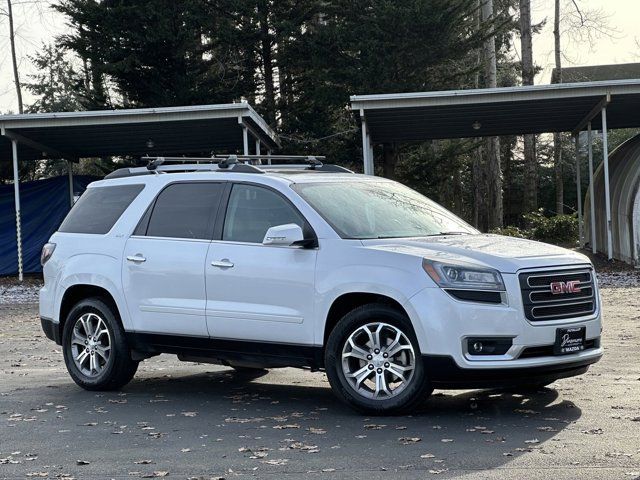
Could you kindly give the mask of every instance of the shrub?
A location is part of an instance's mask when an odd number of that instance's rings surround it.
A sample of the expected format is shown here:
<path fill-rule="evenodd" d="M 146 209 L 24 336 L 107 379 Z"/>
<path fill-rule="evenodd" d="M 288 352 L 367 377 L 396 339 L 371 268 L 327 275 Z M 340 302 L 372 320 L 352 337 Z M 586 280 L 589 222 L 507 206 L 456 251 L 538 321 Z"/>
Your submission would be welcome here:
<path fill-rule="evenodd" d="M 578 221 L 576 215 L 558 215 L 551 217 L 546 217 L 541 209 L 539 211 L 523 215 L 523 222 L 526 227 L 522 228 L 515 226 L 509 226 L 493 229 L 490 233 L 528 239 L 543 241 L 551 243 L 571 244 L 578 242 Z"/>
<path fill-rule="evenodd" d="M 531 232 L 531 237 L 535 239 L 555 243 L 575 243 L 578 239 L 578 220 L 576 215 L 558 215 L 551 217 L 544 216 L 541 211 L 536 212 L 524 215 L 524 220 Z"/>

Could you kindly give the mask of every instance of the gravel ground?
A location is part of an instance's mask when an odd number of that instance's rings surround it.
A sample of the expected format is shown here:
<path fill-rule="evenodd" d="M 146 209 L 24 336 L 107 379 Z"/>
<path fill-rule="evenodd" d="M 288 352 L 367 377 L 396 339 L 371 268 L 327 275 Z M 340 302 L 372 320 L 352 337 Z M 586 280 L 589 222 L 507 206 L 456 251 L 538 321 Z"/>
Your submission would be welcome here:
<path fill-rule="evenodd" d="M 605 320 L 604 344 L 605 357 L 584 376 L 560 381 L 530 396 L 493 391 L 438 392 L 413 416 L 366 418 L 347 409 L 333 397 L 323 374 L 291 369 L 272 370 L 264 376 L 251 378 L 222 367 L 181 363 L 171 356 L 160 356 L 143 363 L 134 381 L 120 392 L 98 393 L 79 390 L 66 374 L 60 348 L 42 336 L 37 316 L 37 305 L 18 302 L 32 294 L 12 289 L 3 290 L 0 308 L 0 478 L 194 478 L 284 478 L 405 479 L 429 478 L 494 479 L 640 479 L 640 313 L 637 306 L 640 293 L 635 273 L 601 278 Z M 23 289 L 31 293 L 38 284 Z"/>

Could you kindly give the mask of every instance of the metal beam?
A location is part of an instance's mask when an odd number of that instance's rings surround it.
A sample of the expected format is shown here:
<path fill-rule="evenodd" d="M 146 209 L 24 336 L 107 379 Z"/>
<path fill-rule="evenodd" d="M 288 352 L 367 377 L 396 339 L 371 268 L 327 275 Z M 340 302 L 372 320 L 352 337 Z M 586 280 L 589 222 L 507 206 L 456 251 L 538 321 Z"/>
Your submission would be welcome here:
<path fill-rule="evenodd" d="M 590 218 L 591 240 L 592 253 L 597 253 L 596 224 L 595 209 L 594 186 L 593 152 L 593 138 L 591 121 L 588 124 L 588 158 L 589 172 Z"/>
<path fill-rule="evenodd" d="M 14 181 L 14 195 L 15 209 L 16 231 L 18 266 L 18 273 L 19 281 L 23 282 L 23 269 L 22 246 L 21 223 L 21 214 L 20 197 L 19 182 L 18 159 L 17 141 L 13 139 L 11 140 L 12 146 L 13 167 Z"/>
<path fill-rule="evenodd" d="M 576 165 L 576 177 L 577 199 L 578 224 L 579 230 L 579 243 L 580 247 L 584 247 L 583 223 L 582 200 L 581 181 L 580 158 L 580 147 L 579 134 L 575 136 Z"/>
<path fill-rule="evenodd" d="M 603 146 L 604 177 L 605 197 L 607 244 L 607 253 L 609 261 L 613 259 L 612 230 L 612 222 L 611 213 L 610 196 L 609 173 L 608 135 L 607 126 L 607 110 L 605 106 L 602 110 L 602 124 Z"/>
<path fill-rule="evenodd" d="M 608 92 L 592 109 L 578 124 L 572 132 L 573 137 L 577 135 L 588 126 L 594 118 L 598 116 L 607 105 L 611 102 L 611 96 Z"/>
<path fill-rule="evenodd" d="M 64 158 L 73 159 L 75 156 L 67 154 L 56 149 L 40 143 L 24 136 L 11 130 L 9 130 L 3 127 L 1 131 L 2 135 L 21 144 L 31 148 L 38 151 L 43 152 L 52 157 L 57 158 Z"/>

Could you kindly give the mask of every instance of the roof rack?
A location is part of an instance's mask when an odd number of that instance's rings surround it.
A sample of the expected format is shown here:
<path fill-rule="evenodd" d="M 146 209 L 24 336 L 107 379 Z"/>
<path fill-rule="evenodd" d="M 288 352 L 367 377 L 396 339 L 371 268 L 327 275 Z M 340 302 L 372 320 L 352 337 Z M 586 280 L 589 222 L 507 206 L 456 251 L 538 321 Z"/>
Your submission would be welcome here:
<path fill-rule="evenodd" d="M 316 171 L 336 173 L 354 173 L 350 170 L 337 165 L 323 164 L 324 156 L 268 155 L 230 155 L 213 155 L 209 157 L 171 157 L 161 156 L 155 157 L 147 156 L 141 157 L 141 161 L 146 161 L 147 165 L 143 167 L 120 168 L 104 177 L 107 179 L 152 174 L 203 171 L 232 171 L 236 173 L 253 173 L 262 174 L 268 171 Z M 273 163 L 273 161 L 299 161 L 302 163 Z M 262 160 L 269 163 L 263 165 Z"/>

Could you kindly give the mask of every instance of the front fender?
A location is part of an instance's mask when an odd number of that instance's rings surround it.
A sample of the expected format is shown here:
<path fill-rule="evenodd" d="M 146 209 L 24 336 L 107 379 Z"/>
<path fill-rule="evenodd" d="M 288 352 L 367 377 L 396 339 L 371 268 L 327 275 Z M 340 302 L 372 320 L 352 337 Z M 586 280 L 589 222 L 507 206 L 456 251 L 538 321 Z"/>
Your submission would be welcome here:
<path fill-rule="evenodd" d="M 369 249 L 355 243 L 345 250 L 344 245 L 324 241 L 318 259 L 316 273 L 316 284 L 317 302 L 315 308 L 317 320 L 314 325 L 314 340 L 317 345 L 323 345 L 326 321 L 332 305 L 342 295 L 350 293 L 363 293 L 381 295 L 392 299 L 404 307 L 413 325 L 418 339 L 424 338 L 423 324 L 415 318 L 415 312 L 407 310 L 406 306 L 410 298 L 426 287 L 431 286 L 430 280 L 422 269 L 422 259 L 415 256 Z"/>

